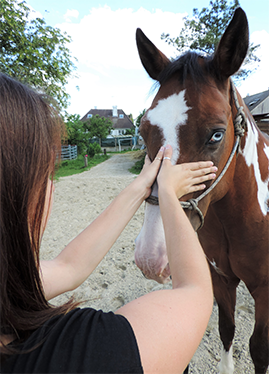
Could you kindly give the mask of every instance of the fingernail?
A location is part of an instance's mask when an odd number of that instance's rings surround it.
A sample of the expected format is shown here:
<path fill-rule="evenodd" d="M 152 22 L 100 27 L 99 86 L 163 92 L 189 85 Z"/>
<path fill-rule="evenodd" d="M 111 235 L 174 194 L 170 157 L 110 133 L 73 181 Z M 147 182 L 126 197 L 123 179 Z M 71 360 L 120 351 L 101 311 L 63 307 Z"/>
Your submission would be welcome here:
<path fill-rule="evenodd" d="M 213 171 L 217 171 L 218 169 L 219 168 L 215 167 L 214 166 Z"/>
<path fill-rule="evenodd" d="M 171 147 L 168 143 L 165 147 L 165 149 L 167 149 L 171 148 Z"/>
<path fill-rule="evenodd" d="M 164 146 L 161 146 L 160 151 L 164 151 Z"/>

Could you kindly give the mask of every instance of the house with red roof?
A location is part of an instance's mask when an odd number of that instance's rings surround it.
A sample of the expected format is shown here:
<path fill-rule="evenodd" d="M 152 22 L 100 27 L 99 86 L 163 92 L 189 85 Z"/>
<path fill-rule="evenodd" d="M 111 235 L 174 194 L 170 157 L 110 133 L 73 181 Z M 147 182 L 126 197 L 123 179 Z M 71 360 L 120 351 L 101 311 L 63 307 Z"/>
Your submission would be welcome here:
<path fill-rule="evenodd" d="M 117 106 L 113 106 L 113 108 L 111 109 L 92 109 L 84 115 L 81 119 L 81 121 L 85 121 L 91 118 L 96 115 L 107 118 L 111 120 L 113 124 L 113 129 L 110 134 L 114 137 L 125 135 L 127 129 L 135 129 L 135 127 L 132 121 L 129 116 L 125 114 L 125 112 L 121 109 L 117 109 Z"/>

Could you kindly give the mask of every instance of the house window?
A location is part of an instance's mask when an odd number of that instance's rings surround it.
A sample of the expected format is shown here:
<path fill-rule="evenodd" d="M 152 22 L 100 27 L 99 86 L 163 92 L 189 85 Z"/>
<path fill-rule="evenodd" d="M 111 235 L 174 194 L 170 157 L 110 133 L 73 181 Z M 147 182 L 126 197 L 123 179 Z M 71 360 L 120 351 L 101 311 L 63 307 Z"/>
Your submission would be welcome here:
<path fill-rule="evenodd" d="M 119 118 L 122 118 L 120 119 L 124 118 L 124 115 L 123 114 L 119 114 Z"/>
<path fill-rule="evenodd" d="M 92 114 L 87 114 L 87 118 L 92 118 Z"/>

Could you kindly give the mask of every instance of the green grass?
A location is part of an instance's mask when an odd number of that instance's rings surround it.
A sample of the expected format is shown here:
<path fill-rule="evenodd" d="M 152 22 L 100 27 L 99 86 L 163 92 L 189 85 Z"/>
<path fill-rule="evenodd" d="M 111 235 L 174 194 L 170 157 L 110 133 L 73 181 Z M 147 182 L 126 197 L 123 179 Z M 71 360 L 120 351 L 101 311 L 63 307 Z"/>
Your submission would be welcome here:
<path fill-rule="evenodd" d="M 129 169 L 130 172 L 134 174 L 139 174 L 141 171 L 143 167 L 144 163 L 145 155 L 143 158 L 135 163 L 132 168 Z"/>
<path fill-rule="evenodd" d="M 89 170 L 94 166 L 98 165 L 98 164 L 103 162 L 110 158 L 110 156 L 106 155 L 96 155 L 92 158 L 88 157 L 88 165 L 86 168 L 84 165 L 84 157 L 83 155 L 79 155 L 77 159 L 73 160 L 68 160 L 62 161 L 55 174 L 55 178 L 56 180 L 60 178 L 61 177 L 68 176 L 84 172 L 85 171 Z"/>
<path fill-rule="evenodd" d="M 76 160 L 66 160 L 61 162 L 59 167 L 56 170 L 54 178 L 56 180 L 62 177 L 68 176 L 80 173 L 89 170 L 94 166 L 98 165 L 98 164 L 103 162 L 110 158 L 114 154 L 119 154 L 123 153 L 130 152 L 130 149 L 119 152 L 110 152 L 106 156 L 102 154 L 103 155 L 96 155 L 92 158 L 88 157 L 88 167 L 84 168 L 84 156 L 80 154 Z M 141 160 L 137 161 L 133 167 L 128 170 L 134 174 L 139 174 L 143 166 L 144 162 L 144 156 Z M 131 151 L 136 152 L 137 150 Z"/>

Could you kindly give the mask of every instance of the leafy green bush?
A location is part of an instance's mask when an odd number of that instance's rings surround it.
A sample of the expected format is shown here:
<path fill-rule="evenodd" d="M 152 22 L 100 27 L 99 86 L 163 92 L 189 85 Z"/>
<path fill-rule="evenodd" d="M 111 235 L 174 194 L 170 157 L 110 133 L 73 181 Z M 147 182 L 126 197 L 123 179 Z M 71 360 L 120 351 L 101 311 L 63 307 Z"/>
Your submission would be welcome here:
<path fill-rule="evenodd" d="M 141 159 L 142 160 L 137 161 L 133 167 L 129 169 L 130 172 L 134 174 L 138 174 L 140 173 L 142 169 L 144 164 L 145 156 Z"/>
<path fill-rule="evenodd" d="M 95 154 L 98 154 L 102 152 L 102 150 L 99 144 L 95 142 L 96 143 L 91 143 L 88 147 L 88 156 L 92 158 L 93 158 Z"/>
<path fill-rule="evenodd" d="M 68 144 L 73 145 L 77 145 L 78 154 L 83 154 L 87 152 L 87 148 L 88 142 L 87 137 L 85 137 L 85 131 L 84 126 L 82 121 L 80 121 L 80 116 L 76 114 L 74 115 L 68 115 L 66 119 L 66 127 L 68 139 Z"/>

